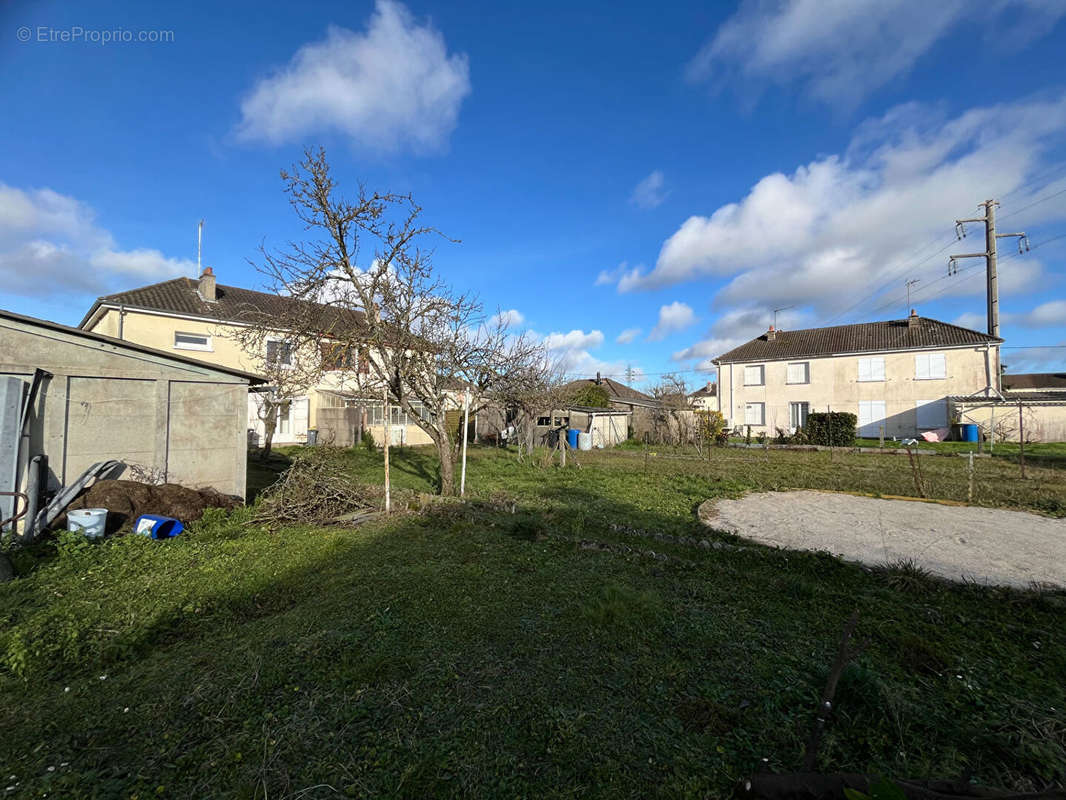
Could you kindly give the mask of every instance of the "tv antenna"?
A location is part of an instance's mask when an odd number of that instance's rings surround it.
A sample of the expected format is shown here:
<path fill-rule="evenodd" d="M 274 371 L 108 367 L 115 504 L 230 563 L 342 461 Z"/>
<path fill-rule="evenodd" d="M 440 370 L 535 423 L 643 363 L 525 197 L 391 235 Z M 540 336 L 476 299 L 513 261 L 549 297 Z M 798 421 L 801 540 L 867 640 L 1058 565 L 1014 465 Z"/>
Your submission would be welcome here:
<path fill-rule="evenodd" d="M 911 288 L 922 280 L 920 279 L 910 279 L 905 282 L 907 298 L 907 303 L 905 311 L 905 317 L 910 313 L 911 305 Z"/>
<path fill-rule="evenodd" d="M 204 225 L 204 219 L 201 219 L 198 224 L 197 245 L 197 274 L 193 277 L 197 280 L 202 273 L 202 233 Z"/>
<path fill-rule="evenodd" d="M 776 331 L 777 328 L 777 316 L 780 311 L 791 309 L 795 307 L 795 305 L 784 306 L 786 307 L 773 308 L 773 326 Z"/>

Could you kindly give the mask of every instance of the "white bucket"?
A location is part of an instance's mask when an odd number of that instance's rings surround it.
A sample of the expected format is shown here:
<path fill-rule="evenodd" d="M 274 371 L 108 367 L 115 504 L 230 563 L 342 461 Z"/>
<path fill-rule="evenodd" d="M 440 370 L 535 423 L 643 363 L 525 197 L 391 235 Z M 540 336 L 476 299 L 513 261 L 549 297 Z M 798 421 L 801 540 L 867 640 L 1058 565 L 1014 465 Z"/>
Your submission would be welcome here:
<path fill-rule="evenodd" d="M 67 513 L 68 531 L 80 532 L 90 539 L 100 538 L 104 535 L 107 518 L 107 509 L 103 508 L 70 509 Z"/>
<path fill-rule="evenodd" d="M 592 436 L 590 433 L 580 432 L 578 436 L 578 449 L 582 451 L 587 451 L 592 449 Z"/>

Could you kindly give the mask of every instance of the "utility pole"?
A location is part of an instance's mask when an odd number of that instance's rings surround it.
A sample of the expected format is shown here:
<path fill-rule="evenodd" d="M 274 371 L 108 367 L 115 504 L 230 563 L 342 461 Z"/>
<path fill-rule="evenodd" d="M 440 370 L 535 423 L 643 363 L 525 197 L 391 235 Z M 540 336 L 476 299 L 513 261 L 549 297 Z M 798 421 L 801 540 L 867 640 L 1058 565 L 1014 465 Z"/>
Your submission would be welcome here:
<path fill-rule="evenodd" d="M 905 318 L 909 315 L 911 308 L 911 287 L 920 282 L 920 279 L 910 279 L 905 282 L 907 295 L 907 303 L 905 311 Z"/>
<path fill-rule="evenodd" d="M 1002 238 L 1018 238 L 1019 253 L 1029 250 L 1028 236 L 1023 232 L 1007 233 L 997 233 L 995 229 L 995 208 L 1000 204 L 992 198 L 978 205 L 986 211 L 983 217 L 959 220 L 955 221 L 956 233 L 958 240 L 966 236 L 965 223 L 972 222 L 985 224 L 986 248 L 985 252 L 954 255 L 949 257 L 949 275 L 957 273 L 956 259 L 982 257 L 986 259 L 986 284 L 987 328 L 990 335 L 999 338 L 999 310 L 997 260 L 997 239 Z"/>
<path fill-rule="evenodd" d="M 631 385 L 633 377 L 633 371 L 632 366 L 627 364 L 625 373 L 626 381 L 626 385 Z"/>

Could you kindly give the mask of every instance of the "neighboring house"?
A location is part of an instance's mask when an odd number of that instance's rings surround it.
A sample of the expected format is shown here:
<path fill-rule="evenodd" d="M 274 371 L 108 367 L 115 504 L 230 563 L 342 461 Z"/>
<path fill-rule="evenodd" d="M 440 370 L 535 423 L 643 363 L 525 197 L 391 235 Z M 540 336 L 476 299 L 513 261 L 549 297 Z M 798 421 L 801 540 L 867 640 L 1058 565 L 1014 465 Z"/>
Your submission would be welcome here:
<path fill-rule="evenodd" d="M 1000 397 L 980 398 L 969 396 L 952 397 L 952 403 L 960 422 L 978 423 L 986 436 L 994 441 L 1018 441 L 1023 432 L 1026 441 L 1058 442 L 1066 441 L 1066 373 L 1027 373 L 1023 374 L 1004 374 L 1001 378 L 1003 390 Z"/>
<path fill-rule="evenodd" d="M 195 487 L 212 487 L 225 494 L 246 495 L 247 410 L 249 387 L 265 383 L 262 377 L 231 367 L 207 364 L 182 353 L 166 352 L 109 336 L 0 310 L 0 384 L 8 401 L 0 411 L 0 454 L 17 460 L 0 471 L 0 490 L 10 491 L 11 481 L 24 488 L 29 460 L 42 454 L 47 460 L 47 484 L 42 491 L 54 491 L 73 482 L 92 464 L 116 458 L 129 468 L 124 477 L 150 476 L 154 479 Z M 22 437 L 8 428 L 12 410 L 29 402 Z M 36 394 L 30 391 L 37 370 L 38 380 Z"/>
<path fill-rule="evenodd" d="M 704 386 L 689 394 L 688 398 L 691 406 L 698 411 L 705 411 L 718 410 L 717 393 L 717 385 L 713 382 L 709 382 Z"/>
<path fill-rule="evenodd" d="M 261 371 L 265 364 L 287 364 L 297 357 L 282 335 L 267 344 L 266 353 L 245 353 L 231 332 L 252 314 L 284 317 L 286 304 L 303 302 L 282 296 L 219 284 L 209 266 L 198 279 L 179 278 L 98 298 L 78 327 L 221 366 L 240 370 Z M 365 391 L 370 370 L 366 354 L 360 354 L 349 363 L 338 363 L 314 386 L 292 398 L 277 411 L 274 444 L 290 444 L 306 442 L 309 428 L 318 426 L 320 409 L 356 408 L 360 422 L 379 444 L 384 441 L 384 404 L 378 393 Z M 390 436 L 393 444 L 429 444 L 432 440 L 396 405 L 390 406 Z M 260 439 L 265 432 L 259 413 L 262 401 L 256 393 L 248 397 L 247 426 Z M 347 312 L 358 319 L 358 312 Z"/>
<path fill-rule="evenodd" d="M 751 426 L 753 430 L 772 433 L 778 428 L 792 430 L 804 426 L 809 412 L 839 411 L 857 414 L 860 436 L 877 437 L 883 425 L 885 436 L 912 436 L 924 430 L 944 428 L 949 424 L 950 398 L 958 395 L 993 397 L 999 393 L 1000 338 L 913 314 L 907 319 L 790 331 L 770 331 L 714 359 L 718 369 L 717 406 L 731 427 Z"/>
<path fill-rule="evenodd" d="M 629 412 L 629 434 L 638 438 L 654 430 L 656 417 L 663 406 L 658 400 L 631 387 L 606 377 L 601 377 L 598 372 L 595 378 L 573 380 L 564 386 L 564 391 L 575 392 L 591 384 L 602 386 L 606 390 L 609 400 L 610 410 Z"/>

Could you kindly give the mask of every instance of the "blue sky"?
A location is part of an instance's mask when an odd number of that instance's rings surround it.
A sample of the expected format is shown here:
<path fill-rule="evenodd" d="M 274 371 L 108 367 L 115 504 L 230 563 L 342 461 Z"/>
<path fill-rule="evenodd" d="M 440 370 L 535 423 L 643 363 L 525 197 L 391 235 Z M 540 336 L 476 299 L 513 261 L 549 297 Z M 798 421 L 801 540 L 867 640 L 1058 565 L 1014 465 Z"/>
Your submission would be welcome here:
<path fill-rule="evenodd" d="M 958 276 L 947 277 L 947 255 L 979 249 L 979 229 L 953 245 L 953 221 L 990 196 L 1000 200 L 1001 230 L 1026 230 L 1034 248 L 1023 257 L 1004 239 L 1001 271 L 1004 360 L 1013 371 L 1063 369 L 1066 362 L 1066 111 L 1066 5 L 1056 0 L 993 0 L 976 16 L 964 0 L 730 3 L 622 4 L 372 3 L 0 4 L 0 307 L 76 324 L 96 295 L 195 272 L 197 220 L 205 218 L 204 257 L 223 283 L 257 287 L 262 280 L 250 264 L 260 243 L 279 246 L 302 235 L 282 192 L 279 170 L 297 161 L 305 145 L 323 145 L 343 186 L 413 193 L 429 222 L 462 243 L 439 245 L 435 260 L 450 283 L 479 292 L 488 310 L 510 310 L 517 326 L 544 336 L 572 374 L 639 372 L 645 386 L 667 371 L 680 371 L 693 387 L 708 379 L 709 359 L 763 331 L 775 307 L 785 328 L 898 317 L 905 313 L 904 280 L 919 279 L 912 304 L 920 313 L 983 329 L 984 279 L 976 260 L 961 262 Z"/>

